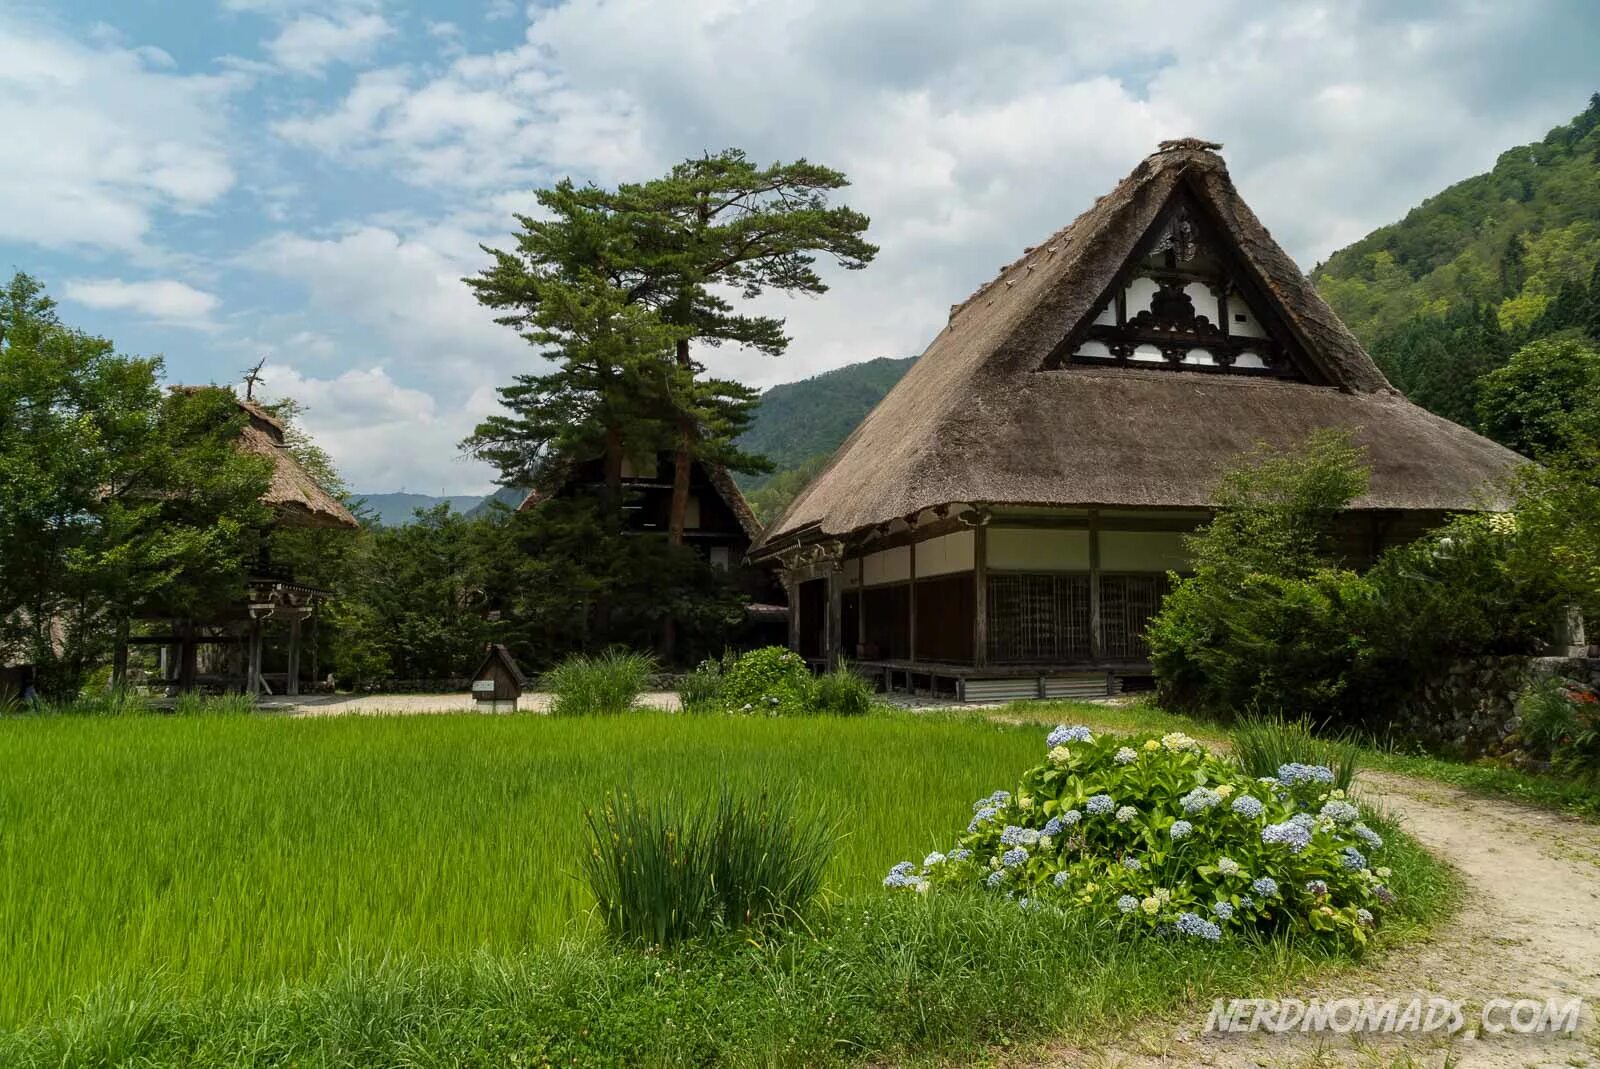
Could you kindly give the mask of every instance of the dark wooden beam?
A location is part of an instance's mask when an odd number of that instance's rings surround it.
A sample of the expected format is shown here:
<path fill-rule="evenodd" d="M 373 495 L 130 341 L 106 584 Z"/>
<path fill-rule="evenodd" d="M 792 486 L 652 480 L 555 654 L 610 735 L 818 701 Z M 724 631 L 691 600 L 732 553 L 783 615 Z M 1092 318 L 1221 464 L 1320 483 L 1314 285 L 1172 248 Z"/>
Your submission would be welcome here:
<path fill-rule="evenodd" d="M 973 646 L 974 664 L 980 667 L 988 664 L 987 581 L 988 576 L 987 545 L 988 525 L 981 525 L 974 528 L 974 593 Z"/>
<path fill-rule="evenodd" d="M 1089 603 L 1090 655 L 1092 661 L 1098 662 L 1103 659 L 1103 647 L 1100 559 L 1099 526 L 1099 511 L 1091 511 L 1089 515 Z"/>
<path fill-rule="evenodd" d="M 908 634 L 909 655 L 908 659 L 911 664 L 916 664 L 917 644 L 917 603 L 916 542 L 911 542 L 909 548 Z"/>

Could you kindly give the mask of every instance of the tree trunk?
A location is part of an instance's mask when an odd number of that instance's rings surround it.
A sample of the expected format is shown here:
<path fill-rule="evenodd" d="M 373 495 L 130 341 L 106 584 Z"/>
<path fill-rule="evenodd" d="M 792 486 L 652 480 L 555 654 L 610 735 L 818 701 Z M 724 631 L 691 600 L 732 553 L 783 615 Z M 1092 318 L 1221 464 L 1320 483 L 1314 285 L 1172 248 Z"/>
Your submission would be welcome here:
<path fill-rule="evenodd" d="M 669 542 L 673 545 L 683 544 L 689 494 L 695 431 L 692 417 L 686 412 L 680 414 L 678 422 L 678 440 L 675 460 L 673 490 L 669 520 Z M 676 347 L 677 361 L 681 369 L 690 370 L 689 340 L 680 338 Z"/>

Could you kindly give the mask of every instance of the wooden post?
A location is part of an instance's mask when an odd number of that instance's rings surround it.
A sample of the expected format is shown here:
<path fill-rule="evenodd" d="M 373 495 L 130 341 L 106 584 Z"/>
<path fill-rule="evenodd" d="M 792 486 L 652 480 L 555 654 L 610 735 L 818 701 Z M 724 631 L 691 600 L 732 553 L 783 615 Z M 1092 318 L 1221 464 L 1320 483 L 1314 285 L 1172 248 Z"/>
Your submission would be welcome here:
<path fill-rule="evenodd" d="M 253 697 L 259 696 L 261 692 L 261 680 L 263 625 L 261 620 L 253 618 L 250 625 L 248 671 L 246 693 Z"/>
<path fill-rule="evenodd" d="M 785 570 L 781 580 L 785 588 L 788 602 L 789 646 L 791 650 L 799 652 L 801 630 L 799 588 L 800 584 L 793 570 Z"/>
<path fill-rule="evenodd" d="M 864 564 L 865 554 L 863 553 L 857 557 L 857 626 L 856 645 L 858 656 L 865 656 L 867 634 L 865 616 L 865 597 Z"/>
<path fill-rule="evenodd" d="M 198 670 L 198 645 L 196 641 L 196 628 L 193 620 L 187 620 L 184 625 L 180 650 L 178 688 L 180 692 L 191 692 L 196 689 Z"/>
<path fill-rule="evenodd" d="M 296 697 L 299 693 L 299 676 L 302 617 L 296 609 L 290 612 L 287 663 L 287 676 L 285 686 L 285 695 Z"/>
<path fill-rule="evenodd" d="M 912 541 L 908 546 L 909 562 L 908 623 L 908 661 L 915 665 L 917 658 L 917 599 L 916 542 Z M 907 680 L 908 684 L 907 688 L 908 692 L 912 691 L 910 676 L 908 672 Z"/>
<path fill-rule="evenodd" d="M 1103 658 L 1103 647 L 1100 562 L 1100 517 L 1097 510 L 1091 510 L 1088 517 L 1089 583 L 1089 604 L 1090 654 L 1092 662 L 1099 663 Z"/>
<path fill-rule="evenodd" d="M 842 619 L 842 589 L 843 561 L 831 561 L 827 568 L 828 613 L 826 624 L 826 643 L 825 654 L 827 669 L 837 669 L 843 646 Z"/>
<path fill-rule="evenodd" d="M 319 637 L 320 599 L 314 599 L 312 603 L 311 616 L 311 677 L 314 688 L 319 685 L 321 681 L 320 666 L 320 644 Z"/>
<path fill-rule="evenodd" d="M 980 525 L 973 528 L 974 544 L 974 577 L 973 662 L 975 666 L 983 667 L 988 665 L 987 579 L 987 525 Z"/>

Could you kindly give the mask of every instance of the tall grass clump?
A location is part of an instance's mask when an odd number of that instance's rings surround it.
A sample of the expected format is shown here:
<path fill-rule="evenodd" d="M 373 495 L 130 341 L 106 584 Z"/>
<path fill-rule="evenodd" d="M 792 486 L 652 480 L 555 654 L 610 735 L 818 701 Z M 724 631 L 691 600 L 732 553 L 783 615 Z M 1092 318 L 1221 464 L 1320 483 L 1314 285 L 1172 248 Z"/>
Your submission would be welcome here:
<path fill-rule="evenodd" d="M 597 656 L 573 655 L 545 674 L 544 681 L 553 694 L 550 713 L 560 716 L 584 716 L 622 713 L 632 708 L 655 670 L 656 662 L 651 656 L 621 649 L 611 649 Z"/>
<path fill-rule="evenodd" d="M 873 702 L 874 688 L 845 662 L 841 660 L 836 668 L 817 677 L 813 685 L 814 702 L 818 711 L 838 715 L 860 715 L 869 711 Z"/>
<path fill-rule="evenodd" d="M 1333 787 L 1347 791 L 1359 767 L 1361 750 L 1359 743 L 1347 733 L 1318 734 L 1307 717 L 1292 720 L 1256 713 L 1241 715 L 1230 733 L 1234 755 L 1246 772 L 1255 777 L 1276 777 L 1284 765 L 1323 766 L 1333 771 Z"/>
<path fill-rule="evenodd" d="M 720 709 L 722 690 L 722 666 L 719 661 L 708 659 L 697 666 L 692 672 L 680 677 L 677 688 L 678 705 L 683 711 L 691 713 L 714 712 Z"/>
<path fill-rule="evenodd" d="M 709 804 L 688 802 L 677 796 L 652 804 L 624 791 L 612 794 L 600 808 L 586 813 L 590 841 L 582 864 L 606 929 L 621 940 L 668 946 L 711 931 L 777 925 L 801 913 L 818 892 L 832 853 L 832 832 L 819 821 L 804 817 L 793 793 L 740 797 L 724 786 Z"/>

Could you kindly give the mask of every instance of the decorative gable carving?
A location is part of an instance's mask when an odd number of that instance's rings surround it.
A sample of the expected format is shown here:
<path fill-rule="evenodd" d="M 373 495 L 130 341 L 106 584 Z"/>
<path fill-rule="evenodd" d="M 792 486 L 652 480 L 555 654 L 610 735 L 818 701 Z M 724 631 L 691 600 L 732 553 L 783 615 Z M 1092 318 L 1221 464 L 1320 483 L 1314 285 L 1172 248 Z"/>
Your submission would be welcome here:
<path fill-rule="evenodd" d="M 1180 186 L 1087 318 L 1054 350 L 1043 366 L 1047 370 L 1069 365 L 1122 366 L 1262 376 L 1316 383 L 1323 381 L 1256 284 L 1230 240 L 1211 221 L 1195 198 Z"/>

